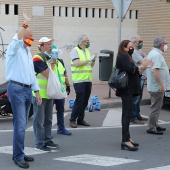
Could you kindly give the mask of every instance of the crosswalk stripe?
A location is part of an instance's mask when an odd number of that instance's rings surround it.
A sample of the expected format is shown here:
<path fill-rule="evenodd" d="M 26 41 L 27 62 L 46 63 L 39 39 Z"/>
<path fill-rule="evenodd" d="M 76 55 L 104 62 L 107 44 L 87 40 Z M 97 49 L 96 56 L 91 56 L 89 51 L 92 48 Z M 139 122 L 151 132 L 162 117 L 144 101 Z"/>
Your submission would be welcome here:
<path fill-rule="evenodd" d="M 121 124 L 121 116 L 122 110 L 120 109 L 110 109 L 107 114 L 103 122 L 102 126 L 120 126 Z"/>
<path fill-rule="evenodd" d="M 158 167 L 146 169 L 143 170 L 169 170 L 170 169 L 170 165 L 168 165 L 166 166 Z"/>
<path fill-rule="evenodd" d="M 130 163 L 138 162 L 141 160 L 136 160 L 130 159 L 120 158 L 104 156 L 96 155 L 83 154 L 81 155 L 68 156 L 66 157 L 54 158 L 53 160 L 63 161 L 68 162 L 79 163 L 92 165 L 103 166 L 103 167 L 114 166 Z"/>

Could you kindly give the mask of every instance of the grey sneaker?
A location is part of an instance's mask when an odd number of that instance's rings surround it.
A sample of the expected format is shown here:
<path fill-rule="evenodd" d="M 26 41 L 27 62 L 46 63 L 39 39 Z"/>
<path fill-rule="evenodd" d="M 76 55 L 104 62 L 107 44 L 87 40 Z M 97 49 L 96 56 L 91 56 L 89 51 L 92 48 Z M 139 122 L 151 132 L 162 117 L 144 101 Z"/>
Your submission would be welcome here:
<path fill-rule="evenodd" d="M 35 147 L 35 150 L 38 151 L 46 152 L 50 152 L 51 150 L 45 146 L 41 146 L 43 147 Z"/>
<path fill-rule="evenodd" d="M 137 119 L 133 121 L 130 123 L 135 124 L 139 124 L 144 125 L 144 122 L 141 121 Z"/>
<path fill-rule="evenodd" d="M 55 144 L 51 141 L 47 142 L 45 145 L 46 147 L 55 149 L 59 148 L 59 145 L 57 144 Z"/>

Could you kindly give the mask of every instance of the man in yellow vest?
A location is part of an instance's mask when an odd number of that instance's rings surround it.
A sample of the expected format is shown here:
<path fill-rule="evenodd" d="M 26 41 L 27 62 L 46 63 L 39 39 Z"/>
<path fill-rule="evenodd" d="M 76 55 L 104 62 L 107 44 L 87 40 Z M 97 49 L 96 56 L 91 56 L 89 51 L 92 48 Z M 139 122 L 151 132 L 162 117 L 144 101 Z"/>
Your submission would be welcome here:
<path fill-rule="evenodd" d="M 47 55 L 52 52 L 51 51 L 51 39 L 50 39 L 46 37 L 42 37 L 39 41 L 38 48 L 40 52 L 36 55 L 33 58 L 34 67 L 37 80 L 38 84 L 40 88 L 39 92 L 42 99 L 42 104 L 38 106 L 35 100 L 34 101 L 34 120 L 33 124 L 35 139 L 35 150 L 44 151 L 49 152 L 51 148 L 55 148 L 55 149 L 59 147 L 58 145 L 52 142 L 52 136 L 51 132 L 52 128 L 52 124 L 53 104 L 53 100 L 48 97 L 46 93 L 47 91 L 47 87 L 49 72 L 49 66 L 48 59 L 50 59 L 51 58 Z"/>
<path fill-rule="evenodd" d="M 71 69 L 73 85 L 75 90 L 76 96 L 75 102 L 72 111 L 70 121 L 70 125 L 72 128 L 76 128 L 78 126 L 76 125 L 91 126 L 84 120 L 85 114 L 85 110 L 88 104 L 88 101 L 91 93 L 92 83 L 92 67 L 94 66 L 96 55 L 91 56 L 89 50 L 87 49 L 90 45 L 90 42 L 88 37 L 86 36 L 88 35 L 80 35 L 78 41 L 78 45 L 74 48 L 72 49 L 71 54 Z M 76 121 L 77 119 L 77 123 Z"/>
<path fill-rule="evenodd" d="M 69 135 L 73 134 L 70 131 L 65 128 L 64 121 L 64 110 L 65 100 L 64 98 L 62 99 L 54 99 L 54 102 L 57 113 L 57 124 L 58 128 L 57 130 L 57 134 Z M 69 81 L 67 76 L 67 72 L 65 68 L 64 63 L 62 59 L 58 58 L 58 52 L 54 52 L 55 53 L 57 54 L 55 55 L 53 55 L 52 58 L 52 64 L 54 61 L 55 65 L 54 71 L 57 71 L 58 69 L 59 75 L 60 73 L 62 83 L 65 85 L 67 94 L 68 96 L 70 93 L 70 88 Z M 57 48 L 53 43 L 52 48 L 52 53 L 54 48 L 56 51 L 57 49 Z"/>

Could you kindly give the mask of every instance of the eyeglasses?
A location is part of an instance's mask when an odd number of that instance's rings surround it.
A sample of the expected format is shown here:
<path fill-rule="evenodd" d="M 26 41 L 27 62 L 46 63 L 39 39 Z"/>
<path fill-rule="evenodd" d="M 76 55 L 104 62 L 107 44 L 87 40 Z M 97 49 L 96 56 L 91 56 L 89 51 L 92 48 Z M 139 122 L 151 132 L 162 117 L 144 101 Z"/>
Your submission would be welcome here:
<path fill-rule="evenodd" d="M 88 40 L 82 42 L 89 43 L 91 42 Z"/>
<path fill-rule="evenodd" d="M 141 41 L 136 42 L 140 44 L 141 43 L 143 43 L 143 40 L 139 40 Z"/>

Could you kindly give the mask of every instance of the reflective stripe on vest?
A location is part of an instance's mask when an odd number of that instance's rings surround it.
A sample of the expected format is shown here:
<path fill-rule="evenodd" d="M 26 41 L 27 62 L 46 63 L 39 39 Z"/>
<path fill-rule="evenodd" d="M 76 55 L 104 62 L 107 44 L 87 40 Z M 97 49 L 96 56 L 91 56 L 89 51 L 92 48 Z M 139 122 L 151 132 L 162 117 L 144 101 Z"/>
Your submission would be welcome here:
<path fill-rule="evenodd" d="M 75 67 L 73 62 L 71 60 L 71 65 L 72 81 L 75 82 L 81 82 L 85 80 L 92 80 L 92 68 L 90 63 L 86 64 L 88 65 L 77 67 Z M 85 55 L 84 52 L 82 50 L 77 47 L 74 48 L 77 50 L 80 62 L 81 61 L 87 61 L 85 60 L 90 59 L 90 54 L 89 50 L 85 48 Z"/>

